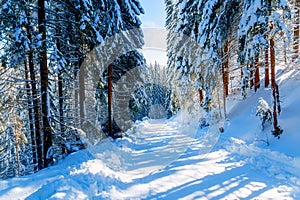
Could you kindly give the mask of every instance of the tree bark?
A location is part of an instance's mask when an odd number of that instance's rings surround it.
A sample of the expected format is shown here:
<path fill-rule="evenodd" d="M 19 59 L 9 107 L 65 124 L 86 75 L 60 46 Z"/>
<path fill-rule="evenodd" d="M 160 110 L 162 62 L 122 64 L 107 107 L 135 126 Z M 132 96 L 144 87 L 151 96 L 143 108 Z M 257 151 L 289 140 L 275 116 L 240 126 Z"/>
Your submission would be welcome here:
<path fill-rule="evenodd" d="M 279 136 L 282 132 L 282 130 L 278 124 L 278 115 L 276 114 L 280 114 L 281 110 L 279 98 L 279 91 L 278 86 L 276 83 L 276 73 L 275 66 L 276 68 L 275 49 L 275 43 L 273 38 L 271 38 L 270 41 L 270 60 L 271 80 L 271 84 L 273 100 L 273 135 L 279 138 Z M 271 12 L 272 1 L 270 0 L 268 0 L 268 7 L 269 15 L 271 16 L 272 13 Z M 272 24 L 270 28 L 271 30 L 273 29 Z"/>
<path fill-rule="evenodd" d="M 271 65 L 271 84 L 272 88 L 275 88 L 276 86 L 275 71 L 275 51 L 274 46 L 275 44 L 273 39 L 270 39 L 270 49 Z"/>
<path fill-rule="evenodd" d="M 42 110 L 43 132 L 43 147 L 44 163 L 44 167 L 48 167 L 51 162 L 52 162 L 52 158 L 48 157 L 47 153 L 52 146 L 52 131 L 50 125 L 50 111 L 49 104 L 50 98 L 49 100 L 48 81 L 48 74 L 47 57 L 46 36 L 46 30 L 45 9 L 45 1 L 43 0 L 38 0 L 38 18 L 39 34 L 41 34 L 42 43 L 40 51 L 40 68 L 41 88 Z"/>
<path fill-rule="evenodd" d="M 224 62 L 222 62 L 222 68 L 223 80 L 223 84 L 224 96 L 227 97 L 229 93 L 229 59 L 227 53 L 228 55 L 229 43 L 227 40 L 224 48 L 223 54 L 225 58 Z"/>
<path fill-rule="evenodd" d="M 110 137 L 114 137 L 113 128 L 113 115 L 112 117 L 113 111 L 113 86 L 112 82 L 113 74 L 113 66 L 111 63 L 108 67 L 108 133 Z"/>
<path fill-rule="evenodd" d="M 203 90 L 201 89 L 198 90 L 199 95 L 199 99 L 200 103 L 203 101 L 204 97 Z"/>
<path fill-rule="evenodd" d="M 240 78 L 243 79 L 244 75 L 243 68 L 242 66 L 240 69 Z"/>
<path fill-rule="evenodd" d="M 79 81 L 78 78 L 79 70 L 78 66 L 75 66 L 74 69 L 74 119 L 76 127 L 80 127 L 80 122 L 79 101 L 79 83 L 78 85 Z"/>
<path fill-rule="evenodd" d="M 60 133 L 62 138 L 66 137 L 65 136 L 66 126 L 65 126 L 64 107 L 64 101 L 63 82 L 63 76 L 61 68 L 58 73 L 58 78 L 57 83 L 58 89 L 59 107 L 59 113 Z M 61 52 L 61 43 L 60 38 L 62 38 L 62 35 L 58 25 L 56 28 L 57 30 L 56 38 L 57 36 L 56 42 L 56 46 L 58 51 Z M 62 153 L 66 153 L 66 149 L 64 144 L 62 144 L 65 141 L 61 141 L 62 146 Z M 56 13 L 59 14 L 60 10 L 58 9 L 56 9 Z"/>
<path fill-rule="evenodd" d="M 34 167 L 34 171 L 36 171 L 37 164 L 36 145 L 36 140 L 34 128 L 33 108 L 32 101 L 32 96 L 30 84 L 29 69 L 27 63 L 27 59 L 24 64 L 25 64 L 25 75 L 26 83 L 27 99 L 28 111 L 29 125 L 31 141 L 32 160 Z"/>
<path fill-rule="evenodd" d="M 254 72 L 253 65 L 251 62 L 250 67 L 250 89 L 252 89 L 255 83 L 254 82 Z"/>
<path fill-rule="evenodd" d="M 20 162 L 19 147 L 19 142 L 18 127 L 17 128 L 18 124 L 16 119 L 16 115 L 15 114 L 14 121 L 14 128 L 15 144 L 15 153 L 17 164 L 17 175 L 20 176 Z"/>
<path fill-rule="evenodd" d="M 79 64 L 79 95 L 80 113 L 80 126 L 82 127 L 85 120 L 85 99 L 86 101 L 85 96 L 85 66 L 82 66 L 83 61 L 81 57 L 80 59 Z"/>
<path fill-rule="evenodd" d="M 257 54 L 255 57 L 255 74 L 254 87 L 255 93 L 260 87 L 260 77 L 259 62 L 259 57 Z"/>
<path fill-rule="evenodd" d="M 60 127 L 61 133 L 63 136 L 66 129 L 64 117 L 64 102 L 63 85 L 63 79 L 61 71 L 58 75 L 58 87 L 59 103 L 59 110 L 60 118 L 59 116 L 60 120 Z"/>
<path fill-rule="evenodd" d="M 31 84 L 33 103 L 34 116 L 35 132 L 36 148 L 37 158 L 37 162 L 38 164 L 37 169 L 40 170 L 43 168 L 43 156 L 42 151 L 43 153 L 42 144 L 41 126 L 40 121 L 41 123 L 40 114 L 40 103 L 38 95 L 36 78 L 34 65 L 33 60 L 33 56 L 32 52 L 29 52 L 29 68 L 30 74 Z"/>
<path fill-rule="evenodd" d="M 270 74 L 269 69 L 269 48 L 266 48 L 265 51 L 265 87 L 268 87 L 270 85 L 270 81 L 269 72 Z"/>
<path fill-rule="evenodd" d="M 59 106 L 59 117 L 60 129 L 61 137 L 65 138 L 65 134 L 66 128 L 64 114 L 64 101 L 63 84 L 63 79 L 62 74 L 60 71 L 58 74 L 58 88 Z M 62 145 L 62 153 L 66 153 L 66 150 L 65 145 Z M 65 141 L 61 141 L 62 143 Z"/>
<path fill-rule="evenodd" d="M 276 83 L 275 66 L 275 51 L 274 46 L 275 44 L 273 39 L 270 39 L 270 48 L 271 66 L 271 83 L 273 99 L 273 126 L 274 130 L 276 130 L 278 126 L 277 111 L 277 107 L 279 93 L 277 84 Z"/>
<path fill-rule="evenodd" d="M 33 115 L 34 125 L 34 130 L 35 134 L 33 135 L 36 136 L 32 138 L 35 143 L 35 149 L 33 153 L 33 157 L 36 157 L 36 162 L 33 162 L 38 165 L 34 166 L 34 170 L 39 170 L 43 168 L 43 156 L 42 151 L 43 153 L 42 145 L 40 119 L 40 103 L 38 95 L 36 77 L 35 73 L 34 60 L 32 49 L 31 48 L 28 54 L 28 59 L 29 71 L 31 87 L 31 92 L 33 111 L 34 117 Z M 25 9 L 26 15 L 28 22 L 26 28 L 28 40 L 32 43 L 32 31 L 33 31 L 29 24 L 30 20 L 29 20 L 31 15 L 28 10 L 29 9 Z"/>

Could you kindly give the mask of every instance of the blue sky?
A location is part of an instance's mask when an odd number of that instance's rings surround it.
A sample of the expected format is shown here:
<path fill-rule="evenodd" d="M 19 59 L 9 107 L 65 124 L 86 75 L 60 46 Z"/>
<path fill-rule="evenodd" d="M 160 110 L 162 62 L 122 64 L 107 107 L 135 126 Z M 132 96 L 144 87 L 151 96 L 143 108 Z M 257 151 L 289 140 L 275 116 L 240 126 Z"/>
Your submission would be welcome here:
<path fill-rule="evenodd" d="M 141 17 L 142 23 L 143 21 L 142 27 L 152 28 L 153 27 L 164 27 L 165 21 L 165 11 L 164 0 L 140 0 L 141 3 L 145 11 L 145 15 L 142 15 Z"/>
<path fill-rule="evenodd" d="M 150 63 L 154 63 L 156 61 L 162 65 L 166 65 L 167 61 L 167 58 L 165 50 L 153 50 L 157 47 L 160 47 L 161 45 L 156 46 L 157 42 L 161 43 L 165 45 L 166 35 L 161 33 L 160 30 L 164 29 L 165 19 L 165 11 L 164 0 L 140 0 L 141 3 L 145 11 L 145 14 L 140 17 L 142 21 L 142 28 L 144 28 L 144 38 L 146 44 L 143 48 L 143 54 L 146 59 L 148 64 Z M 149 40 L 152 44 L 148 48 L 147 44 Z M 153 40 L 157 40 L 156 45 L 153 46 Z M 160 28 L 158 29 L 150 29 L 152 28 Z M 147 34 L 147 31 L 150 31 L 149 34 Z M 151 28 L 149 29 L 145 29 L 146 28 Z M 151 48 L 153 47 L 154 49 Z"/>

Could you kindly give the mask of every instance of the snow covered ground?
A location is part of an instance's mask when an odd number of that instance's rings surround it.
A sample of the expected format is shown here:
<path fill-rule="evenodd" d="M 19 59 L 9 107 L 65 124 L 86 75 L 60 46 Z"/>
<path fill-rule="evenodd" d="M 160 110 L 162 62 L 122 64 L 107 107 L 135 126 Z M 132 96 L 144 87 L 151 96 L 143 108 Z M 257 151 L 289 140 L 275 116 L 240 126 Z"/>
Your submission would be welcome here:
<path fill-rule="evenodd" d="M 279 140 L 271 135 L 269 129 L 262 133 L 259 119 L 255 114 L 258 100 L 261 96 L 271 104 L 271 91 L 267 89 L 261 89 L 255 94 L 250 95 L 248 99 L 242 101 L 235 96 L 230 97 L 230 104 L 228 108 L 228 119 L 225 124 L 225 132 L 221 134 L 212 134 L 206 135 L 208 128 L 199 129 L 195 134 L 194 130 L 193 121 L 184 121 L 190 128 L 183 131 L 177 117 L 170 120 L 150 120 L 138 123 L 122 140 L 112 141 L 108 139 L 102 141 L 101 145 L 74 153 L 61 161 L 56 165 L 32 175 L 0 181 L 0 199 L 173 199 L 300 199 L 300 153 L 299 149 L 300 135 L 300 106 L 298 105 L 300 98 L 300 74 L 296 71 L 281 73 L 278 79 L 280 86 L 283 113 L 279 118 L 279 124 L 284 130 L 283 134 Z M 267 132 L 270 143 L 269 147 L 263 141 L 266 137 Z"/>

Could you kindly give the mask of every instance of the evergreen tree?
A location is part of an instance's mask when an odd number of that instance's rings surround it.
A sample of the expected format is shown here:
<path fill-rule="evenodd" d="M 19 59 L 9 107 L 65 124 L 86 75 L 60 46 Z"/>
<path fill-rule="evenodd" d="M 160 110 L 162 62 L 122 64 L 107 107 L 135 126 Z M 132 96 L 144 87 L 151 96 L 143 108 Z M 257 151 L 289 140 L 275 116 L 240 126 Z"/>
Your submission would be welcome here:
<path fill-rule="evenodd" d="M 176 78 L 180 85 L 186 85 L 191 84 L 191 86 L 196 87 L 199 91 L 200 100 L 204 98 L 203 89 L 205 92 L 204 107 L 209 110 L 212 94 L 216 87 L 217 81 L 221 67 L 223 54 L 219 49 L 226 49 L 226 43 L 229 31 L 230 23 L 239 10 L 239 1 L 230 0 L 226 1 L 179 1 L 171 7 L 167 1 L 167 12 L 174 12 L 175 8 L 178 9 L 176 17 L 173 18 L 174 22 L 170 22 L 170 16 L 167 17 L 169 23 L 167 24 L 176 23 L 176 27 L 167 26 L 170 32 L 174 31 L 179 34 L 171 41 L 172 35 L 168 35 L 169 45 L 169 52 L 168 67 L 175 69 Z M 175 65 L 170 63 L 176 60 Z M 227 81 L 229 75 L 227 73 Z"/>
<path fill-rule="evenodd" d="M 280 9 L 284 11 L 288 11 L 289 9 L 286 1 L 282 0 L 275 4 L 270 4 L 271 1 L 267 0 L 263 1 L 253 0 L 244 1 L 244 10 L 243 15 L 240 22 L 239 29 L 239 35 L 240 51 L 238 61 L 241 66 L 247 66 L 244 68 L 243 87 L 244 95 L 246 95 L 246 90 L 248 87 L 249 80 L 251 82 L 251 86 L 254 85 L 256 90 L 259 85 L 259 77 L 258 58 L 262 49 L 267 49 L 269 46 L 269 38 L 273 38 L 276 33 L 280 32 L 286 35 L 289 34 L 287 29 L 284 23 L 281 18 L 283 16 L 276 12 Z M 268 52 L 266 51 L 266 60 L 268 60 Z M 266 73 L 269 72 L 267 64 L 266 66 Z M 286 15 L 289 13 L 287 12 L 283 13 Z M 254 74 L 256 81 L 252 81 L 254 80 Z"/>
<path fill-rule="evenodd" d="M 33 41 L 35 32 L 33 30 L 34 22 L 30 13 L 29 10 L 31 3 L 30 1 L 2 1 L 1 21 L 3 21 L 1 29 L 3 31 L 1 34 L 2 39 L 7 42 L 4 44 L 5 52 L 1 58 L 3 65 L 3 67 L 16 69 L 24 73 L 19 80 L 25 80 L 27 89 L 27 103 L 28 113 L 31 135 L 31 145 L 33 157 L 33 166 L 38 162 L 41 167 L 42 159 L 42 151 L 37 151 L 40 152 L 39 160 L 37 160 L 36 156 L 36 145 L 40 137 L 39 121 L 38 112 L 39 114 L 38 103 L 38 99 L 36 93 L 37 91 L 35 87 L 36 84 L 33 66 L 33 50 L 35 45 Z M 32 110 L 35 112 L 34 117 L 32 117 Z M 28 71 L 30 74 L 30 80 L 29 78 Z M 20 105 L 24 105 L 23 101 Z M 28 70 L 27 65 L 30 65 Z M 36 119 L 34 123 L 33 119 Z M 38 143 L 41 144 L 41 141 Z"/>

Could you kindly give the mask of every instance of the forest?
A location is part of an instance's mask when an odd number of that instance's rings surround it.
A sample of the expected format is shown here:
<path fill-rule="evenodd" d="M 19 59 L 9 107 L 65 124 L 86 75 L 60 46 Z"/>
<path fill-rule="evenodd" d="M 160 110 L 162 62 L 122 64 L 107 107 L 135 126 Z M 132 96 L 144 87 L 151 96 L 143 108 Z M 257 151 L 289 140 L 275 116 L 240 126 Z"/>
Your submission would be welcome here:
<path fill-rule="evenodd" d="M 269 120 L 272 125 L 272 134 L 279 139 L 283 131 L 277 118 L 281 113 L 281 89 L 276 81 L 276 67 L 281 64 L 295 70 L 300 66 L 299 50 L 300 0 L 165 0 L 166 19 L 165 26 L 168 32 L 167 41 L 167 66 L 148 65 L 143 55 L 142 48 L 144 44 L 141 16 L 144 10 L 139 0 L 0 0 L 0 175 L 1 179 L 32 174 L 53 165 L 73 152 L 84 149 L 85 145 L 81 137 L 83 133 L 94 144 L 107 137 L 116 139 L 126 132 L 136 120 L 155 115 L 150 107 L 157 104 L 161 105 L 166 111 L 159 114 L 168 118 L 175 116 L 178 111 L 189 106 L 190 99 L 199 104 L 210 125 L 227 115 L 226 106 L 229 96 L 237 93 L 245 99 L 252 93 L 262 88 L 270 88 L 269 92 L 273 99 L 270 107 L 261 99 L 259 114 L 263 126 Z"/>

